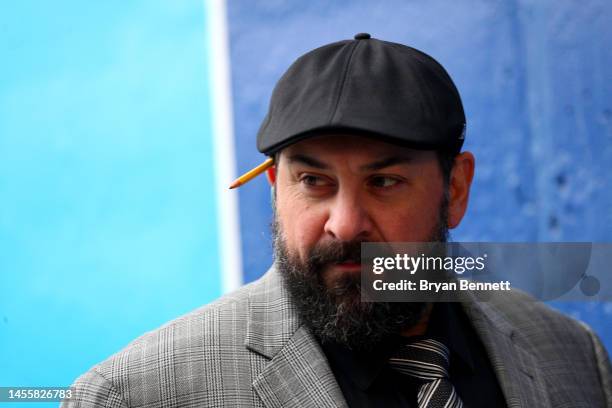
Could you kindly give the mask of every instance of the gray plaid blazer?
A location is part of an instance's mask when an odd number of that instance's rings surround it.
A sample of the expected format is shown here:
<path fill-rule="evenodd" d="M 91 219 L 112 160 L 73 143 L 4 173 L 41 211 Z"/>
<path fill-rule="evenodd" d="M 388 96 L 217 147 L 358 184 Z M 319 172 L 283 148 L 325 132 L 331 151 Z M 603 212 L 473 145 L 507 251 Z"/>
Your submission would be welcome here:
<path fill-rule="evenodd" d="M 319 344 L 301 323 L 276 271 L 273 267 L 265 276 L 233 293 L 142 336 L 77 379 L 74 385 L 76 398 L 62 403 L 65 407 L 344 407 L 346 403 Z M 612 407 L 612 369 L 606 352 L 596 335 L 587 327 L 517 293 L 510 293 L 485 302 L 465 302 L 464 308 L 486 349 L 507 403 L 508 407 Z"/>

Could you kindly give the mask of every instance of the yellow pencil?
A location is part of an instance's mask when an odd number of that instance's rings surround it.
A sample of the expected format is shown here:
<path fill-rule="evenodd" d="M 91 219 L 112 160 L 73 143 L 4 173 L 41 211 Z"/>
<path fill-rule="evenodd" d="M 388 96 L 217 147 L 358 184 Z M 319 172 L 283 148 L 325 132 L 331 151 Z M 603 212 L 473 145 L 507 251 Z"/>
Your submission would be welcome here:
<path fill-rule="evenodd" d="M 246 183 L 265 171 L 272 166 L 274 162 L 273 158 L 269 158 L 261 164 L 244 174 L 238 178 L 231 184 L 229 188 L 233 189 L 242 185 Z"/>

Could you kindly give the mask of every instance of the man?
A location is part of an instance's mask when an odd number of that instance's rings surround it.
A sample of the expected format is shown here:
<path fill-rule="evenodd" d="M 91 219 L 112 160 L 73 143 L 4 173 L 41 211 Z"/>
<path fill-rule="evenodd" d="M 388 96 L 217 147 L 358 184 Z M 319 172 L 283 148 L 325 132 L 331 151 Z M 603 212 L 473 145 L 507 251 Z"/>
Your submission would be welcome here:
<path fill-rule="evenodd" d="M 373 39 L 367 34 L 359 34 L 352 40 L 330 44 L 307 53 L 294 63 L 275 87 L 269 112 L 258 134 L 258 149 L 275 160 L 268 174 L 273 191 L 275 264 L 260 280 L 139 338 L 122 351 L 92 369 L 76 381 L 76 398 L 66 402 L 67 406 L 143 407 L 160 406 L 314 406 L 495 407 L 612 406 L 612 370 L 605 350 L 592 330 L 513 291 L 495 296 L 487 302 L 441 303 L 376 303 L 360 302 L 360 246 L 362 242 L 445 242 L 448 229 L 458 226 L 466 211 L 474 168 L 474 155 L 461 151 L 465 130 L 465 119 L 459 95 L 449 76 L 435 60 L 415 49 Z"/>

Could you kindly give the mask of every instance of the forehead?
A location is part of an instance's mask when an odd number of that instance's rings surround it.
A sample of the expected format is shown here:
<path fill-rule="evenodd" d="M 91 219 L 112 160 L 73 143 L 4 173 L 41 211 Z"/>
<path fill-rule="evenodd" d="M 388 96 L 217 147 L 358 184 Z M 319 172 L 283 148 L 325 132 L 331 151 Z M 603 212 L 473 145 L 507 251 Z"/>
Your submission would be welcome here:
<path fill-rule="evenodd" d="M 306 155 L 318 159 L 362 161 L 374 160 L 392 156 L 409 158 L 412 160 L 425 160 L 435 157 L 435 152 L 430 150 L 418 150 L 376 139 L 372 137 L 342 133 L 343 134 L 328 134 L 315 136 L 298 142 L 283 149 L 280 153 L 280 159 L 290 158 L 295 155 Z"/>

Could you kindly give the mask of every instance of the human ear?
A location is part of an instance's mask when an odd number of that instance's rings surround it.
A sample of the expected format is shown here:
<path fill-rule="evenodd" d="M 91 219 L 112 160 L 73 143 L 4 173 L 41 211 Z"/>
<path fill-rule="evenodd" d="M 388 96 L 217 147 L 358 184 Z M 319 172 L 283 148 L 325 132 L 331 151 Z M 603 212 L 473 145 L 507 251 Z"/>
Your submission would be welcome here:
<path fill-rule="evenodd" d="M 457 155 L 454 160 L 454 163 L 449 182 L 449 196 L 448 219 L 448 228 L 456 228 L 460 223 L 467 209 L 471 184 L 473 179 L 475 164 L 475 159 L 473 153 L 466 151 Z"/>
<path fill-rule="evenodd" d="M 275 185 L 276 177 L 276 165 L 274 165 L 272 166 L 266 170 L 266 174 L 268 181 L 271 186 L 273 186 Z"/>

